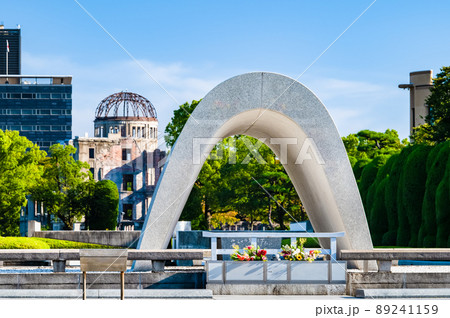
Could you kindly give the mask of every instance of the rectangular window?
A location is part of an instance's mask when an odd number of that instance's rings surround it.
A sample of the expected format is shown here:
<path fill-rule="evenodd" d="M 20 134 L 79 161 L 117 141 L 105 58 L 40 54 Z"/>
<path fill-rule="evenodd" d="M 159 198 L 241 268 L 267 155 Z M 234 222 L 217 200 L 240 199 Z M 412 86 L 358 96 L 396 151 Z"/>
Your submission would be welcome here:
<path fill-rule="evenodd" d="M 50 94 L 45 93 L 41 93 L 40 96 L 41 99 L 50 99 Z"/>
<path fill-rule="evenodd" d="M 124 174 L 123 177 L 123 190 L 126 191 L 133 191 L 134 189 L 133 179 L 133 175 L 131 174 Z"/>
<path fill-rule="evenodd" d="M 20 99 L 21 98 L 21 94 L 19 93 L 12 93 L 10 94 L 11 98 L 16 99 Z"/>
<path fill-rule="evenodd" d="M 89 170 L 91 173 L 94 178 L 95 169 L 94 168 L 90 168 Z"/>
<path fill-rule="evenodd" d="M 33 130 L 33 126 L 30 126 L 26 125 L 28 126 L 22 125 L 22 131 L 32 131 Z"/>
<path fill-rule="evenodd" d="M 42 115 L 50 115 L 50 110 L 48 109 L 42 109 L 38 112 Z"/>
<path fill-rule="evenodd" d="M 122 160 L 126 160 L 127 161 L 131 160 L 131 149 L 122 149 Z"/>
<path fill-rule="evenodd" d="M 54 115 L 60 115 L 61 114 L 61 110 L 51 110 L 51 114 Z"/>
<path fill-rule="evenodd" d="M 123 219 L 126 220 L 132 220 L 133 218 L 133 205 L 131 204 L 123 204 L 123 214 L 124 212 Z"/>
<path fill-rule="evenodd" d="M 21 128 L 21 126 L 17 126 L 13 125 L 14 126 L 10 126 L 10 130 L 15 130 L 19 131 Z"/>
<path fill-rule="evenodd" d="M 54 99 L 61 99 L 62 98 L 62 94 L 51 94 L 51 98 Z"/>
<path fill-rule="evenodd" d="M 89 148 L 89 158 L 91 159 L 95 158 L 95 149 L 93 148 Z"/>
<path fill-rule="evenodd" d="M 50 126 L 39 126 L 39 130 L 44 131 L 49 131 L 50 130 Z"/>
<path fill-rule="evenodd" d="M 13 109 L 14 110 L 10 110 L 10 114 L 13 115 L 21 115 L 21 110 L 17 110 Z"/>
<path fill-rule="evenodd" d="M 29 99 L 33 98 L 33 94 L 29 93 L 22 93 L 22 99 Z"/>
<path fill-rule="evenodd" d="M 22 115 L 31 115 L 33 114 L 33 110 L 29 109 L 22 109 Z"/>

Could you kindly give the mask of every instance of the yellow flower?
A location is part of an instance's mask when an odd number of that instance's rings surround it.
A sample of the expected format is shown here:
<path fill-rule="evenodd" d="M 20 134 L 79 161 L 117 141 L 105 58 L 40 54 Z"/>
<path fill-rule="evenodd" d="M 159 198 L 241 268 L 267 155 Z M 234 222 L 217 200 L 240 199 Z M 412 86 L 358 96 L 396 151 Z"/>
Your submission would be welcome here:
<path fill-rule="evenodd" d="M 296 256 L 296 258 L 298 261 L 302 260 L 302 254 L 298 253 Z"/>

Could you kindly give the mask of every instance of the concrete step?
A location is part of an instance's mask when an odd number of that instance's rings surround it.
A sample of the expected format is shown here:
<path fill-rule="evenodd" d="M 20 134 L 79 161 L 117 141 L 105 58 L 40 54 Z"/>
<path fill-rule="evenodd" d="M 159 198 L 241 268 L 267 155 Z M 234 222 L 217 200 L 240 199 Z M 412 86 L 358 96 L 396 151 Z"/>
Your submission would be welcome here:
<path fill-rule="evenodd" d="M 125 299 L 154 298 L 152 299 L 175 299 L 179 298 L 190 299 L 212 299 L 213 295 L 211 290 L 203 289 L 126 289 L 124 293 Z M 76 289 L 0 289 L 0 299 L 3 298 L 69 298 L 82 299 L 82 290 Z M 87 298 L 93 299 L 112 298 L 120 299 L 120 290 L 112 289 L 87 289 Z"/>
<path fill-rule="evenodd" d="M 446 288 L 435 288 L 412 289 L 357 289 L 355 296 L 358 298 L 370 298 L 368 299 L 377 298 L 450 298 L 450 289 Z"/>

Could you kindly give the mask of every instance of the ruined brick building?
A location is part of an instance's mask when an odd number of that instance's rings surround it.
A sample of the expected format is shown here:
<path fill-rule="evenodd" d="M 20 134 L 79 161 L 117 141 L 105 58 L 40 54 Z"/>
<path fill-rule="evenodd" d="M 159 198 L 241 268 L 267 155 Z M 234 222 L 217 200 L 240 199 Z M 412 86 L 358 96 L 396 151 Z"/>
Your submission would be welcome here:
<path fill-rule="evenodd" d="M 96 110 L 96 116 L 94 122 L 94 137 L 77 137 L 73 140 L 73 144 L 77 151 L 75 159 L 89 163 L 91 171 L 96 181 L 106 179 L 114 181 L 118 188 L 120 197 L 119 206 L 119 229 L 130 229 L 141 230 L 157 182 L 162 169 L 165 152 L 158 149 L 158 122 L 155 108 L 150 101 L 140 95 L 129 92 L 121 92 L 109 96 L 100 102 Z"/>

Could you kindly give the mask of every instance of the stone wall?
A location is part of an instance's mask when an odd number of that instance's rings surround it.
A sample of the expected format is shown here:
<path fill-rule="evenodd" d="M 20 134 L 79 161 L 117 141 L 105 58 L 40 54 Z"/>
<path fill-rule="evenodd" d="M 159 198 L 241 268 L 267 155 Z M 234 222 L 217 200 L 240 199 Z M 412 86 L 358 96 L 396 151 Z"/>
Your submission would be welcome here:
<path fill-rule="evenodd" d="M 185 272 L 156 273 L 144 272 L 127 272 L 125 275 L 125 289 L 205 289 L 205 272 L 200 270 Z M 83 281 L 82 272 L 77 273 L 17 273 L 0 274 L 0 289 L 83 289 Z M 87 285 L 93 289 L 120 289 L 120 277 L 119 273 L 87 273 Z"/>
<path fill-rule="evenodd" d="M 56 239 L 87 243 L 106 245 L 130 248 L 136 248 L 139 238 L 141 231 L 36 231 L 33 236 L 38 237 Z"/>
<path fill-rule="evenodd" d="M 346 294 L 348 295 L 355 296 L 357 289 L 409 289 L 446 288 L 450 288 L 450 274 L 443 272 L 430 272 L 426 273 L 408 272 L 399 273 L 385 272 L 347 272 L 347 287 Z"/>

